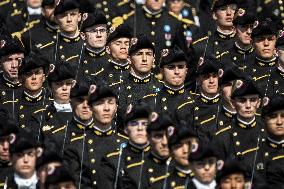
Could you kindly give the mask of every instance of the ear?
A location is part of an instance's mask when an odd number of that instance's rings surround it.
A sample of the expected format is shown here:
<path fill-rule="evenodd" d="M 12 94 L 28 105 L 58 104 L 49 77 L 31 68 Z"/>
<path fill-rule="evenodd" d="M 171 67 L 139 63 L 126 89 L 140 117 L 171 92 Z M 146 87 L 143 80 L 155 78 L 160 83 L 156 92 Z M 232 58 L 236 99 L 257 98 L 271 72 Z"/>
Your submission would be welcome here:
<path fill-rule="evenodd" d="M 125 124 L 124 132 L 128 135 L 129 135 L 129 132 L 127 126 Z"/>
<path fill-rule="evenodd" d="M 71 85 L 72 89 L 76 84 L 76 80 L 72 80 L 72 87 Z"/>
<path fill-rule="evenodd" d="M 110 47 L 108 46 L 106 46 L 106 51 L 110 56 Z"/>
<path fill-rule="evenodd" d="M 36 154 L 37 158 L 41 157 L 43 153 L 43 148 L 39 147 L 36 149 Z"/>
<path fill-rule="evenodd" d="M 213 20 L 217 21 L 215 20 L 217 20 L 216 12 L 213 12 L 212 15 Z"/>

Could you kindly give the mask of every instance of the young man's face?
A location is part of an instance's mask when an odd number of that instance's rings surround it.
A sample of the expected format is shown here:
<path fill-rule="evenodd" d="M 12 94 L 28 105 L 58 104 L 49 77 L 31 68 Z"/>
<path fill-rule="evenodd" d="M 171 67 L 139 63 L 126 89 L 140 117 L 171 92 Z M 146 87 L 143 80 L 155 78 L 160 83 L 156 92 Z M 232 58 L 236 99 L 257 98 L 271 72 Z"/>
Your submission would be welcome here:
<path fill-rule="evenodd" d="M 31 71 L 28 72 L 23 74 L 22 77 L 22 83 L 24 87 L 27 91 L 33 92 L 37 92 L 37 91 L 41 90 L 42 87 L 45 80 L 45 75 L 44 71 L 42 67 L 31 70 Z"/>
<path fill-rule="evenodd" d="M 256 112 L 260 105 L 260 100 L 259 95 L 246 95 L 242 97 L 237 97 L 232 100 L 234 107 L 236 108 L 237 114 L 243 118 L 247 119 L 252 118 L 254 117 Z"/>
<path fill-rule="evenodd" d="M 163 5 L 165 1 L 166 0 L 146 0 L 145 3 L 146 7 L 151 10 L 153 11 L 157 11 L 161 10 Z"/>
<path fill-rule="evenodd" d="M 49 163 L 41 167 L 37 170 L 37 176 L 40 182 L 40 183 L 44 184 L 47 176 L 48 175 L 48 171 L 53 168 L 56 167 L 62 166 L 63 165 L 59 162 L 53 162 Z"/>
<path fill-rule="evenodd" d="M 166 83 L 172 86 L 176 86 L 176 87 L 180 86 L 184 84 L 184 81 L 186 77 L 188 68 L 186 66 L 186 62 L 184 61 L 180 61 L 182 62 L 171 63 L 173 64 L 166 65 L 162 68 L 162 72 L 164 77 L 165 84 Z"/>
<path fill-rule="evenodd" d="M 233 23 L 234 15 L 237 9 L 237 5 L 235 4 L 229 4 L 231 5 L 226 5 L 219 8 L 215 11 L 213 13 L 213 18 L 217 23 L 218 26 L 223 27 L 232 27 L 233 25 Z"/>
<path fill-rule="evenodd" d="M 76 33 L 78 29 L 78 25 L 81 20 L 81 15 L 79 11 L 79 9 L 72 9 L 74 10 L 70 10 L 56 16 L 56 19 L 59 26 L 62 31 L 66 33 L 70 33 L 72 34 Z"/>
<path fill-rule="evenodd" d="M 108 45 L 106 49 L 107 51 L 111 56 L 114 60 L 122 61 L 127 60 L 128 56 L 128 54 L 130 39 L 128 38 L 119 38 L 112 41 L 108 44 Z"/>
<path fill-rule="evenodd" d="M 7 77 L 11 79 L 17 79 L 18 77 L 18 69 L 24 57 L 25 56 L 21 53 L 17 53 L 15 54 L 9 55 L 1 58 L 0 63 L 1 61 L 1 67 L 3 71 L 6 76 Z"/>
<path fill-rule="evenodd" d="M 105 24 L 99 24 L 86 29 L 86 31 L 84 32 L 87 43 L 90 47 L 100 49 L 105 47 L 107 39 L 107 25 Z"/>
<path fill-rule="evenodd" d="M 251 38 L 252 28 L 253 30 L 253 25 L 251 24 L 247 25 L 237 25 L 236 28 L 236 32 L 237 40 L 244 45 L 251 45 L 252 40 Z"/>
<path fill-rule="evenodd" d="M 243 174 L 241 173 L 236 173 L 229 175 L 224 178 L 220 181 L 220 189 L 244 189 L 245 187 L 245 179 Z"/>
<path fill-rule="evenodd" d="M 200 182 L 204 184 L 208 184 L 212 182 L 215 178 L 216 173 L 217 169 L 216 167 L 217 159 L 214 157 L 209 157 L 211 158 L 206 158 L 203 160 L 198 161 L 194 161 L 192 164 L 192 166 L 194 173 L 196 179 Z"/>
<path fill-rule="evenodd" d="M 10 143 L 9 143 L 10 141 L 9 136 L 2 136 L 4 137 L 0 137 L 0 160 L 5 161 L 9 161 L 10 154 L 9 151 Z"/>
<path fill-rule="evenodd" d="M 273 112 L 272 113 L 266 116 L 265 117 L 265 121 L 266 129 L 269 135 L 270 135 L 277 138 L 284 139 L 284 110 L 281 110 Z"/>
<path fill-rule="evenodd" d="M 227 102 L 231 102 L 232 85 L 232 83 L 230 82 L 228 83 L 227 83 L 221 86 L 222 91 L 222 95 L 225 101 L 226 100 Z"/>
<path fill-rule="evenodd" d="M 64 104 L 65 104 L 69 103 L 70 99 L 70 93 L 73 83 L 73 79 L 67 79 L 65 80 L 56 82 L 52 82 L 51 84 L 51 88 L 54 99 L 57 103 Z"/>
<path fill-rule="evenodd" d="M 135 73 L 143 74 L 147 74 L 147 73 L 151 72 L 152 67 L 154 62 L 154 55 L 153 50 L 149 49 L 141 49 L 131 55 L 130 58 L 131 62 L 131 66 Z"/>
<path fill-rule="evenodd" d="M 148 135 L 149 143 L 150 141 L 151 150 L 156 154 L 160 156 L 160 157 L 167 158 L 169 155 L 168 141 L 167 132 L 163 130 L 159 131 L 150 131 L 152 132 Z"/>
<path fill-rule="evenodd" d="M 31 148 L 31 149 L 24 150 L 24 151 L 20 153 L 16 153 L 12 154 L 11 160 L 15 173 L 16 173 L 22 177 L 25 178 L 30 178 L 35 172 L 36 161 L 37 157 L 37 153 L 35 148 Z"/>
<path fill-rule="evenodd" d="M 82 96 L 84 97 L 79 97 L 73 98 L 71 99 L 71 103 L 73 110 L 73 111 L 77 117 L 83 121 L 87 121 L 91 119 L 93 115 L 92 111 L 91 110 L 89 105 L 88 104 L 88 97 L 86 96 Z"/>
<path fill-rule="evenodd" d="M 140 145 L 144 145 L 148 143 L 148 141 L 146 129 L 148 125 L 148 119 L 146 118 L 141 118 L 133 120 L 132 120 L 128 122 L 126 126 L 125 131 L 128 136 L 130 141 L 135 144 Z"/>
<path fill-rule="evenodd" d="M 184 167 L 188 167 L 189 165 L 188 157 L 190 153 L 191 146 L 190 139 L 183 139 L 177 144 L 173 146 L 171 150 L 171 154 L 173 158 L 177 164 L 178 165 Z"/>
<path fill-rule="evenodd" d="M 31 7 L 32 8 L 37 8 L 41 7 L 42 1 L 43 0 L 26 0 L 27 4 L 27 6 Z"/>
<path fill-rule="evenodd" d="M 117 103 L 115 98 L 113 97 L 108 97 L 106 98 L 100 99 L 100 100 L 93 103 L 92 105 L 92 109 L 94 116 L 95 121 L 103 125 L 110 125 L 116 113 L 117 109 Z"/>
<path fill-rule="evenodd" d="M 254 44 L 256 55 L 260 57 L 261 58 L 268 59 L 273 57 L 275 52 L 276 36 L 274 35 L 263 35 L 265 36 L 260 36 L 255 38 L 253 42 L 254 42 Z"/>
<path fill-rule="evenodd" d="M 218 74 L 216 73 L 211 73 L 207 74 L 204 74 L 200 76 L 199 77 L 199 81 L 201 85 L 201 90 L 204 94 L 209 96 L 212 95 L 216 95 L 218 92 Z"/>
<path fill-rule="evenodd" d="M 184 0 L 168 0 L 167 7 L 168 5 L 169 10 L 177 14 L 179 14 L 183 8 L 185 3 L 184 4 Z"/>
<path fill-rule="evenodd" d="M 55 5 L 47 5 L 43 7 L 42 10 L 42 14 L 46 20 L 53 22 L 55 22 L 54 9 L 55 11 Z"/>

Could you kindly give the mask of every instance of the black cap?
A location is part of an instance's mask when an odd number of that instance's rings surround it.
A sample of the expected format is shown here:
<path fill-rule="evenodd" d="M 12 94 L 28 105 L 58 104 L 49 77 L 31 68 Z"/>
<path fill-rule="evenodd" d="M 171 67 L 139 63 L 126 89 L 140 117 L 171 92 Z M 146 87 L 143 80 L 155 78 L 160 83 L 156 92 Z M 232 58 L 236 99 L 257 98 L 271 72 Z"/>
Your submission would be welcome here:
<path fill-rule="evenodd" d="M 124 25 L 120 25 L 120 26 L 116 28 L 112 28 L 110 29 L 110 33 L 107 39 L 107 44 L 116 39 L 121 38 L 130 38 L 128 39 L 132 38 L 131 31 L 130 33 L 130 28 L 128 26 Z"/>
<path fill-rule="evenodd" d="M 129 50 L 129 54 L 130 56 L 133 52 L 134 53 L 139 50 L 144 49 L 149 49 L 153 50 L 154 53 L 154 46 L 146 35 L 142 34 L 138 36 L 136 37 L 138 38 L 133 38 L 131 41 L 130 47 Z"/>
<path fill-rule="evenodd" d="M 161 113 L 159 114 L 155 112 L 155 114 L 153 111 L 152 115 L 154 116 L 150 116 L 149 124 L 147 128 L 147 133 L 151 133 L 153 131 L 157 131 L 166 130 L 170 127 L 175 125 L 173 120 L 171 118 L 169 114 L 165 113 Z"/>
<path fill-rule="evenodd" d="M 57 63 L 53 71 L 50 72 L 47 79 L 50 85 L 52 82 L 64 81 L 63 80 L 75 78 L 75 75 L 74 70 L 70 64 L 70 63 L 63 61 Z"/>
<path fill-rule="evenodd" d="M 247 11 L 244 9 L 240 8 L 235 14 L 235 19 L 234 17 L 233 24 L 236 25 L 245 25 L 254 24 L 257 19 L 255 14 L 252 13 Z"/>
<path fill-rule="evenodd" d="M 37 159 L 36 164 L 36 168 L 37 170 L 41 167 L 50 163 L 58 162 L 59 163 L 63 163 L 63 161 L 62 157 L 58 154 L 59 153 L 53 150 L 50 150 L 46 148 L 45 150 L 44 148 L 43 154 Z"/>
<path fill-rule="evenodd" d="M 202 160 L 206 158 L 214 157 L 218 158 L 217 154 L 216 153 L 214 148 L 210 144 L 203 142 L 200 141 L 198 144 L 198 146 L 195 152 L 190 153 L 189 157 L 189 161 L 198 161 Z"/>
<path fill-rule="evenodd" d="M 242 73 L 240 69 L 236 66 L 229 66 L 231 67 L 226 67 L 224 70 L 222 77 L 221 76 L 220 86 L 239 79 L 243 79 Z"/>
<path fill-rule="evenodd" d="M 83 22 L 81 29 L 81 31 L 86 32 L 86 29 L 93 26 L 101 24 L 107 24 L 107 20 L 103 12 L 99 11 L 96 11 L 96 12 L 92 14 L 88 14 L 88 15 L 87 19 Z"/>
<path fill-rule="evenodd" d="M 0 121 L 1 119 L 0 128 L 0 138 L 6 136 L 8 136 L 13 133 L 14 134 L 16 134 L 18 131 L 17 126 L 14 120 L 12 120 L 9 116 L 9 114 L 7 110 L 5 109 L 0 109 Z"/>
<path fill-rule="evenodd" d="M 12 38 L 13 37 L 9 35 L 11 34 L 6 33 L 0 36 L 0 58 L 5 56 L 17 53 L 25 53 L 25 51 L 23 47 L 20 43 L 20 42 Z"/>
<path fill-rule="evenodd" d="M 257 21 L 255 22 L 253 31 L 252 32 L 252 38 L 254 38 L 265 35 L 275 35 L 276 37 L 277 33 L 277 29 L 276 25 L 271 19 L 267 18 L 264 20 L 259 22 Z"/>
<path fill-rule="evenodd" d="M 172 47 L 174 48 L 167 49 L 163 49 L 161 53 L 161 57 L 160 68 L 164 67 L 163 66 L 178 62 L 183 61 L 185 61 L 187 65 L 188 64 L 188 60 L 184 52 L 182 51 L 180 47 L 176 46 Z"/>
<path fill-rule="evenodd" d="M 225 177 L 230 175 L 233 174 L 239 173 L 243 174 L 244 178 L 247 178 L 247 172 L 246 170 L 238 160 L 232 160 L 225 163 L 222 169 L 217 172 L 216 180 L 217 184 L 220 184 L 221 180 L 225 178 Z"/>
<path fill-rule="evenodd" d="M 117 94 L 108 86 L 104 84 L 102 84 L 98 85 L 92 92 L 92 88 L 91 91 L 92 93 L 90 94 L 88 102 L 89 105 L 93 105 L 91 104 L 93 103 L 100 100 L 101 99 L 109 97 L 115 97 L 113 98 L 117 99 Z"/>
<path fill-rule="evenodd" d="M 237 4 L 237 1 L 235 0 L 213 0 L 211 10 L 214 11 L 223 6 L 233 4 Z"/>
<path fill-rule="evenodd" d="M 55 16 L 59 14 L 61 14 L 67 11 L 75 9 L 79 9 L 80 7 L 80 5 L 77 0 L 59 0 L 59 1 L 55 8 L 54 13 Z"/>
<path fill-rule="evenodd" d="M 168 145 L 170 149 L 175 145 L 180 143 L 183 140 L 189 138 L 197 138 L 197 137 L 185 124 L 185 122 L 181 122 L 173 128 L 172 129 L 171 127 L 172 131 L 169 131 L 168 136 L 169 134 L 169 138 Z"/>
<path fill-rule="evenodd" d="M 130 104 L 127 108 L 127 109 L 124 121 L 125 123 L 126 126 L 129 121 L 141 118 L 144 118 L 148 119 L 150 114 L 150 108 L 146 103 L 142 102 L 138 101 L 140 102 L 138 102 L 134 104 Z"/>
<path fill-rule="evenodd" d="M 15 135 L 15 139 L 12 139 L 12 141 L 10 141 L 10 152 L 11 154 L 15 153 L 19 153 L 23 152 L 23 151 L 28 149 L 40 147 L 40 144 L 36 138 L 36 137 L 34 134 L 34 133 L 24 130 L 21 130 L 20 132 Z"/>
<path fill-rule="evenodd" d="M 272 113 L 279 110 L 284 110 L 284 96 L 280 94 L 274 94 L 274 95 L 267 97 L 264 98 L 263 101 L 262 115 L 263 117 Z"/>
<path fill-rule="evenodd" d="M 42 5 L 42 7 L 54 5 L 55 4 L 55 0 L 43 0 L 42 3 L 41 7 Z"/>
<path fill-rule="evenodd" d="M 81 81 L 76 83 L 74 87 L 72 87 L 70 94 L 70 98 L 75 98 L 84 96 L 88 96 L 89 91 L 91 84 L 87 81 L 83 81 L 83 80 Z"/>
<path fill-rule="evenodd" d="M 64 182 L 70 182 L 70 181 L 74 183 L 74 185 L 76 185 L 75 182 L 76 182 L 74 176 L 68 168 L 63 166 L 58 166 L 60 167 L 55 167 L 54 170 L 49 170 L 47 177 L 46 176 L 45 188 L 48 188 L 49 185 L 53 185 L 58 184 Z"/>
<path fill-rule="evenodd" d="M 78 0 L 78 2 L 80 5 L 80 7 L 79 8 L 81 13 L 89 13 L 91 14 L 95 12 L 95 4 L 92 2 L 88 0 Z"/>
<path fill-rule="evenodd" d="M 219 69 L 218 66 L 219 62 L 217 62 L 217 60 L 213 58 L 205 58 L 202 62 L 201 61 L 197 67 L 197 73 L 198 75 L 202 75 L 212 73 L 218 73 Z"/>
<path fill-rule="evenodd" d="M 250 79 L 245 79 L 241 80 L 236 80 L 234 84 L 233 85 L 232 93 L 231 97 L 232 99 L 237 97 L 241 97 L 247 95 L 261 95 L 261 94 L 257 87 L 254 85 L 252 80 Z"/>
<path fill-rule="evenodd" d="M 278 38 L 277 39 L 276 43 L 276 47 L 284 46 L 284 33 L 282 30 Z"/>
<path fill-rule="evenodd" d="M 22 63 L 20 67 L 19 68 L 19 75 L 22 75 L 28 72 L 29 72 L 34 69 L 41 68 L 39 67 L 43 68 L 44 72 L 44 73 L 48 73 L 47 72 L 49 66 L 49 62 L 48 59 L 44 56 L 37 52 L 31 52 L 29 55 L 24 58 Z"/>

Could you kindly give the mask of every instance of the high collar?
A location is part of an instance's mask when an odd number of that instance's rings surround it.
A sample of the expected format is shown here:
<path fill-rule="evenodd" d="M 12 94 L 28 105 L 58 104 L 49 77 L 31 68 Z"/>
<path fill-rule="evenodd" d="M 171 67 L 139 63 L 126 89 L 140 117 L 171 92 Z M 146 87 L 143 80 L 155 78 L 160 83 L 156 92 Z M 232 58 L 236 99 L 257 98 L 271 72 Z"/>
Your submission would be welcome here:
<path fill-rule="evenodd" d="M 234 32 L 236 31 L 232 31 L 231 33 L 226 34 L 221 31 L 217 28 L 216 32 L 217 36 L 221 38 L 222 39 L 230 39 L 234 38 L 236 33 Z"/>
<path fill-rule="evenodd" d="M 4 80 L 4 84 L 9 88 L 18 88 L 22 85 L 21 84 L 20 82 L 14 82 L 10 80 L 6 77 L 5 76 L 3 73 L 2 76 Z"/>
<path fill-rule="evenodd" d="M 115 133 L 115 129 L 114 131 L 111 126 L 107 129 L 105 130 L 103 130 L 99 128 L 94 125 L 93 126 L 94 130 L 94 134 L 97 136 L 102 136 L 100 137 L 105 136 L 110 136 Z"/>
<path fill-rule="evenodd" d="M 168 161 L 171 161 L 171 158 L 170 157 L 166 158 L 163 158 L 157 155 L 152 152 L 149 154 L 149 156 L 155 163 L 160 164 L 164 164 Z"/>
<path fill-rule="evenodd" d="M 57 26 L 52 26 L 52 25 L 48 23 L 48 21 L 44 19 L 44 23 L 46 30 L 52 33 L 55 33 L 59 31 L 59 27 L 56 25 Z"/>
<path fill-rule="evenodd" d="M 168 87 L 165 83 L 163 87 L 167 94 L 168 93 L 170 95 L 174 96 L 175 95 L 179 95 L 184 93 L 185 91 L 184 85 L 183 85 L 179 88 L 178 89 L 174 89 L 169 86 Z"/>
<path fill-rule="evenodd" d="M 277 58 L 275 57 L 272 58 L 268 60 L 265 60 L 259 57 L 256 57 L 256 61 L 257 65 L 261 66 L 262 67 L 270 67 L 275 66 L 277 62 Z"/>
<path fill-rule="evenodd" d="M 284 140 L 283 140 L 279 142 L 276 141 L 268 137 L 267 138 L 266 142 L 269 143 L 267 144 L 273 148 L 280 149 L 282 148 L 283 150 L 284 146 Z"/>
<path fill-rule="evenodd" d="M 196 187 L 196 188 L 201 189 L 215 189 L 216 185 L 216 181 L 214 180 L 209 184 L 204 184 L 199 181 L 195 178 L 192 179 L 192 180 L 194 184 Z"/>
<path fill-rule="evenodd" d="M 242 55 L 246 55 L 251 54 L 254 50 L 253 46 L 249 47 L 251 48 L 245 49 L 241 48 L 237 43 L 238 42 L 235 42 L 234 47 L 237 52 Z"/>
<path fill-rule="evenodd" d="M 184 178 L 190 176 L 190 177 L 194 175 L 193 174 L 192 170 L 188 169 L 189 170 L 184 169 L 177 165 L 176 164 L 175 168 L 177 172 L 177 175 L 180 177 Z"/>
<path fill-rule="evenodd" d="M 129 79 L 134 82 L 137 83 L 141 84 L 150 82 L 151 80 L 151 74 L 150 74 L 145 77 L 141 78 L 137 76 L 132 73 L 129 73 Z"/>
<path fill-rule="evenodd" d="M 122 64 L 119 63 L 111 59 L 107 60 L 113 65 L 114 69 L 119 70 L 123 70 L 124 71 L 128 70 L 130 66 L 128 60 L 126 63 Z"/>
<path fill-rule="evenodd" d="M 78 119 L 78 118 L 74 116 L 73 119 L 73 121 L 78 128 L 82 130 L 93 128 L 94 122 L 93 121 L 93 117 L 88 123 L 84 123 L 79 120 Z"/>
<path fill-rule="evenodd" d="M 150 150 L 150 148 L 149 143 L 142 147 L 139 146 L 134 144 L 130 141 L 128 142 L 130 150 L 136 153 L 149 152 Z"/>
<path fill-rule="evenodd" d="M 87 54 L 91 56 L 91 57 L 95 57 L 96 58 L 105 56 L 106 54 L 105 48 L 99 52 L 97 52 L 93 50 L 91 50 L 91 49 L 87 47 L 86 50 Z"/>
<path fill-rule="evenodd" d="M 62 33 L 60 33 L 60 36 L 64 42 L 69 43 L 76 43 L 80 41 L 81 39 L 81 37 L 79 33 L 77 36 L 73 37 L 72 38 L 67 36 Z"/>
<path fill-rule="evenodd" d="M 155 12 L 151 12 L 145 5 L 143 6 L 142 7 L 142 8 L 146 17 L 150 19 L 156 19 L 161 17 L 163 10 L 162 8 L 160 11 L 153 13 Z"/>
<path fill-rule="evenodd" d="M 236 111 L 233 111 L 235 112 L 228 110 L 224 105 L 222 109 L 224 114 L 224 115 L 229 118 L 232 118 L 235 114 L 236 116 Z"/>
<path fill-rule="evenodd" d="M 258 125 L 257 124 L 255 116 L 254 119 L 250 122 L 249 123 L 242 120 L 238 117 L 236 118 L 237 124 L 238 126 L 243 129 L 249 129 L 254 128 Z"/>
<path fill-rule="evenodd" d="M 43 90 L 41 90 L 38 95 L 34 96 L 29 95 L 26 91 L 23 91 L 23 95 L 22 95 L 24 100 L 26 100 L 28 102 L 35 103 L 41 101 L 43 98 L 44 97 Z"/>
<path fill-rule="evenodd" d="M 19 188 L 23 188 L 36 189 L 36 187 L 38 180 L 35 172 L 32 177 L 28 179 L 25 179 L 19 176 L 18 174 L 14 173 L 14 179 Z"/>
<path fill-rule="evenodd" d="M 217 95 L 212 98 L 208 97 L 202 93 L 201 94 L 199 97 L 201 101 L 202 102 L 206 104 L 210 104 L 209 105 L 218 103 L 220 100 L 220 94 L 215 94 Z"/>

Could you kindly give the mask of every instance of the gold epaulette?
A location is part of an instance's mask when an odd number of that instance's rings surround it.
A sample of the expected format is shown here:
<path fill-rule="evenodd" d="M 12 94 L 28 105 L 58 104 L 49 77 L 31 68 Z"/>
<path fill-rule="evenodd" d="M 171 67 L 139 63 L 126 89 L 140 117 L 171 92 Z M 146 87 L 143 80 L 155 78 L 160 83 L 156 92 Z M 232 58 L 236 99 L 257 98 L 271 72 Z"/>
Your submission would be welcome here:
<path fill-rule="evenodd" d="M 231 126 L 227 126 L 229 127 L 224 128 L 219 131 L 215 133 L 215 136 L 219 135 L 219 134 L 231 129 Z"/>
<path fill-rule="evenodd" d="M 250 149 L 249 149 L 245 151 L 244 151 L 240 154 L 244 155 L 251 152 L 255 151 L 259 149 L 259 147 L 254 148 Z"/>
<path fill-rule="evenodd" d="M 195 101 L 193 100 L 186 102 L 180 105 L 180 107 L 179 105 L 177 109 L 179 110 L 180 109 L 186 105 L 191 104 Z"/>
<path fill-rule="evenodd" d="M 16 32 L 12 33 L 12 37 L 18 36 L 17 37 L 21 38 L 22 34 L 34 27 L 34 25 L 39 23 L 41 21 L 38 19 L 33 21 L 32 21 L 28 23 L 28 25 L 21 30 Z"/>
<path fill-rule="evenodd" d="M 130 138 L 120 133 L 117 133 L 118 136 L 128 140 Z"/>
<path fill-rule="evenodd" d="M 144 99 L 145 98 L 157 96 L 157 93 L 153 93 L 148 95 L 147 95 L 142 98 Z"/>
<path fill-rule="evenodd" d="M 2 6 L 9 3 L 10 1 L 11 0 L 6 0 L 1 2 L 0 1 L 0 6 Z"/>
<path fill-rule="evenodd" d="M 279 155 L 281 156 L 276 156 L 272 158 L 273 161 L 276 160 L 284 158 L 284 155 Z"/>
<path fill-rule="evenodd" d="M 116 17 L 112 19 L 112 27 L 116 28 L 117 27 L 124 23 L 125 19 L 126 20 L 133 15 L 135 15 L 133 14 L 135 13 L 133 9 L 132 11 L 126 14 L 124 14 L 121 16 Z"/>
<path fill-rule="evenodd" d="M 195 44 L 205 40 L 208 39 L 208 36 L 206 36 L 201 38 L 200 38 L 194 41 L 192 44 L 195 45 Z"/>
<path fill-rule="evenodd" d="M 71 138 L 71 142 L 73 142 L 84 138 L 84 135 L 81 135 L 81 136 L 73 138 Z"/>
<path fill-rule="evenodd" d="M 116 156 L 120 154 L 120 151 L 116 151 L 118 152 L 114 152 L 107 154 L 107 156 L 108 158 L 114 156 Z"/>
<path fill-rule="evenodd" d="M 218 59 L 227 54 L 229 54 L 229 51 L 226 51 L 217 56 L 215 57 Z"/>
<path fill-rule="evenodd" d="M 127 169 L 141 165 L 144 163 L 144 160 L 141 161 L 136 163 L 130 164 L 127 166 Z"/>

